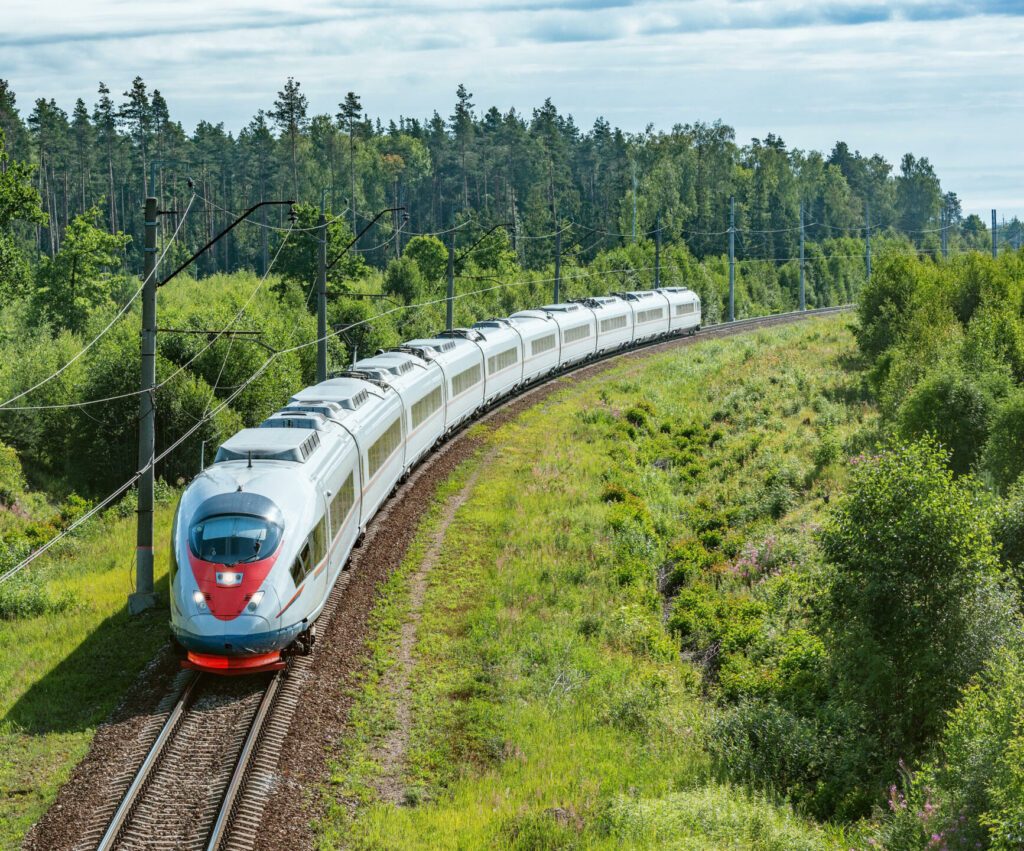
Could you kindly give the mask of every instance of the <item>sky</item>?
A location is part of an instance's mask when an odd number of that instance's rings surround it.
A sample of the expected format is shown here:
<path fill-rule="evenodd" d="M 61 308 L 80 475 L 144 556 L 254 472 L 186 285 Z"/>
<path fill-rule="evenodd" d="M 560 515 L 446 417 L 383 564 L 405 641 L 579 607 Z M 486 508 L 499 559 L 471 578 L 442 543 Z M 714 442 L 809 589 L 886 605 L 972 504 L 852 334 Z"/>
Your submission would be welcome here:
<path fill-rule="evenodd" d="M 2 0 L 4 25 L 0 30 L 0 77 L 10 80 L 24 116 L 38 97 L 54 98 L 69 112 L 78 96 L 92 106 L 100 79 L 116 93 L 124 91 L 137 74 L 166 96 L 173 116 L 190 131 L 201 118 L 239 130 L 259 108 L 268 108 L 288 75 L 300 80 L 313 112 L 335 112 L 346 91 L 357 91 L 368 113 L 383 120 L 451 113 L 456 86 L 464 81 L 480 111 L 492 105 L 528 114 L 547 97 L 585 129 L 600 115 L 628 132 L 719 119 L 734 127 L 740 143 L 775 132 L 793 148 L 829 150 L 838 138 L 864 153 L 880 153 L 896 164 L 906 151 L 930 158 L 946 189 L 958 192 L 966 213 L 1024 216 L 1024 0 L 820 0 L 811 3 L 794 0 L 492 0 L 371 0 L 359 6 L 324 0 L 146 0 L 145 4 L 123 0 Z"/>

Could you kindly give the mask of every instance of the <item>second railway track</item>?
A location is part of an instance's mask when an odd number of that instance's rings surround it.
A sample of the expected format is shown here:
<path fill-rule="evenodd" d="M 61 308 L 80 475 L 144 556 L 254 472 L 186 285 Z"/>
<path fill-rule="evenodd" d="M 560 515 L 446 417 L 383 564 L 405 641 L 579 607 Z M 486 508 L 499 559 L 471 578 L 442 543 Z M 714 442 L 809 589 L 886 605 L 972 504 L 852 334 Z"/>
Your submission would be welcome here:
<path fill-rule="evenodd" d="M 83 851 L 121 849 L 178 849 L 247 851 L 255 845 L 266 800 L 274 785 L 278 757 L 316 656 L 294 657 L 287 672 L 221 678 L 193 672 L 179 673 L 172 690 L 143 728 L 137 746 L 106 805 L 97 809 L 74 847 Z M 754 318 L 704 328 L 701 337 L 722 337 L 750 330 L 848 310 L 842 307 Z M 648 353 L 679 345 L 679 339 L 657 341 L 577 366 L 567 372 L 585 375 L 605 361 L 636 353 Z M 566 373 L 561 373 L 503 400 L 484 415 L 484 420 L 510 402 L 527 397 Z M 329 622 L 351 574 L 343 572 L 320 619 Z M 386 506 L 371 526 L 370 537 L 389 512 Z M 418 468 L 422 470 L 430 466 L 432 455 Z M 417 475 L 405 487 L 416 487 Z"/>

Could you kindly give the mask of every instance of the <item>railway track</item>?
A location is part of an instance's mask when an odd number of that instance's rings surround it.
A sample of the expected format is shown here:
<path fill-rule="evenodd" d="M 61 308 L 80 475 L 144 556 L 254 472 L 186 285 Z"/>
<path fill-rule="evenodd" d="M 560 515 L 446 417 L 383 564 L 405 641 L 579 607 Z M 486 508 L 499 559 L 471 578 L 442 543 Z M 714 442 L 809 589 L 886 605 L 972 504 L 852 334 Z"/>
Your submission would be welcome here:
<path fill-rule="evenodd" d="M 95 812 L 91 823 L 75 847 L 83 851 L 123 849 L 179 849 L 248 851 L 256 844 L 266 798 L 275 785 L 278 758 L 316 655 L 293 657 L 287 670 L 268 674 L 223 678 L 183 671 L 139 737 L 140 744 L 128 760 L 129 772 L 119 778 L 117 796 Z M 481 417 L 486 421 L 508 403 L 528 396 L 565 374 L 586 374 L 606 361 L 639 353 L 647 354 L 680 345 L 680 338 L 654 341 L 636 348 L 608 354 L 537 382 L 502 400 Z M 846 311 L 848 306 L 738 320 L 704 327 L 700 338 L 727 337 L 746 331 Z M 342 572 L 320 620 L 328 624 L 349 582 L 350 572 Z M 369 541 L 389 514 L 390 503 L 378 514 L 368 533 Z M 417 474 L 429 467 L 433 454 L 420 465 Z M 415 475 L 403 488 L 416 487 L 419 477 Z"/>

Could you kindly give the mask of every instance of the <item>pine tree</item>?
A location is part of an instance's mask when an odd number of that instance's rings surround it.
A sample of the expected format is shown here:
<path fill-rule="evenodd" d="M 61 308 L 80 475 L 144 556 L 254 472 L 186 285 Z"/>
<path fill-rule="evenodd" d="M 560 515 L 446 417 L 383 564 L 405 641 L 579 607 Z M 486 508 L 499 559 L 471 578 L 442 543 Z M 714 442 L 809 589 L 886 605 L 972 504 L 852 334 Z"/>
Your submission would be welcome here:
<path fill-rule="evenodd" d="M 307 115 L 308 103 L 306 96 L 300 91 L 300 83 L 289 77 L 274 103 L 274 109 L 269 112 L 282 136 L 287 137 L 290 153 L 292 176 L 292 192 L 294 198 L 299 199 L 299 187 L 297 153 L 300 136 L 308 123 Z"/>
<path fill-rule="evenodd" d="M 363 109 L 359 96 L 350 91 L 339 105 L 339 111 L 337 117 L 342 128 L 347 132 L 349 141 L 350 203 L 352 218 L 352 227 L 353 233 L 358 233 L 357 222 L 356 178 L 355 157 L 355 139 Z"/>
<path fill-rule="evenodd" d="M 456 91 L 457 99 L 454 112 L 450 119 L 453 133 L 459 150 L 460 164 L 462 180 L 462 200 L 464 209 L 469 209 L 467 158 L 467 152 L 473 139 L 474 127 L 472 95 L 466 88 L 464 84 L 460 83 Z"/>

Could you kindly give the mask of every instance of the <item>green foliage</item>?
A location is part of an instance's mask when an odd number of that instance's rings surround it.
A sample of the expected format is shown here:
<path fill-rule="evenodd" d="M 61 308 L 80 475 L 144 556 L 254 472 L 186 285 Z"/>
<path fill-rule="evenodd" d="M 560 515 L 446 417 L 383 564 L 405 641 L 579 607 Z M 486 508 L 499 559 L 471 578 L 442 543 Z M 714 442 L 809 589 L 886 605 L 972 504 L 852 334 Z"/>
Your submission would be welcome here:
<path fill-rule="evenodd" d="M 959 704 L 949 717 L 933 760 L 889 790 L 890 816 L 881 835 L 887 849 L 902 851 L 926 847 L 987 848 L 1008 851 L 1020 848 L 1024 825 L 1024 654 L 1019 639 L 994 654 L 983 671 L 964 692 Z"/>
<path fill-rule="evenodd" d="M 11 447 L 0 442 L 0 505 L 11 505 L 24 493 L 25 483 L 21 465 L 16 451 Z"/>
<path fill-rule="evenodd" d="M 278 259 L 274 267 L 275 271 L 285 278 L 296 281 L 306 290 L 313 286 L 316 281 L 318 248 L 321 232 L 317 227 L 319 223 L 319 209 L 312 204 L 299 202 L 293 208 L 295 219 L 293 232 L 279 235 L 282 242 L 276 250 Z M 342 255 L 342 251 L 351 243 L 353 236 L 351 229 L 342 217 L 333 218 L 328 210 L 327 238 L 328 292 L 344 292 L 347 286 L 345 282 L 362 277 L 368 269 L 362 255 L 351 250 Z M 314 310 L 316 302 L 310 302 Z"/>
<path fill-rule="evenodd" d="M 11 162 L 6 146 L 4 131 L 0 128 L 0 232 L 6 232 L 14 222 L 23 222 L 46 225 L 49 217 L 41 208 L 41 199 L 38 191 L 32 184 L 32 179 L 35 169 L 29 163 L 21 161 Z"/>
<path fill-rule="evenodd" d="M 872 358 L 876 358 L 899 341 L 909 317 L 909 310 L 920 276 L 919 265 L 914 258 L 891 253 L 877 259 L 874 264 L 872 278 L 862 289 L 858 297 L 857 310 L 859 321 L 857 333 L 858 342 L 862 352 Z"/>
<path fill-rule="evenodd" d="M 1002 492 L 1010 487 L 1024 472 L 1024 388 L 1017 387 L 998 407 L 993 415 L 988 440 L 984 446 L 983 459 L 985 469 L 990 473 L 995 484 Z"/>
<path fill-rule="evenodd" d="M 382 288 L 385 293 L 392 295 L 406 303 L 416 303 L 422 300 L 425 290 L 424 277 L 418 264 L 408 256 L 408 251 L 403 257 L 390 263 L 385 271 Z"/>
<path fill-rule="evenodd" d="M 993 529 L 993 537 L 1000 548 L 999 552 L 1002 563 L 1016 580 L 1023 600 L 1024 598 L 1024 480 L 1019 480 L 1010 488 L 1005 499 L 1000 500 L 996 508 Z"/>
<path fill-rule="evenodd" d="M 444 281 L 447 271 L 448 251 L 445 245 L 436 236 L 414 236 L 406 245 L 402 256 L 415 263 L 424 282 L 434 290 Z"/>
<path fill-rule="evenodd" d="M 984 388 L 955 366 L 944 364 L 921 380 L 904 400 L 899 412 L 899 425 L 901 433 L 907 440 L 914 440 L 929 434 L 949 450 L 952 469 L 961 474 L 969 472 L 979 455 L 987 437 L 994 401 Z"/>
<path fill-rule="evenodd" d="M 77 604 L 73 592 L 65 591 L 55 595 L 36 580 L 23 573 L 0 585 L 0 621 L 32 618 L 47 614 L 59 614 L 67 611 Z"/>
<path fill-rule="evenodd" d="M 37 314 L 48 323 L 75 331 L 81 331 L 91 311 L 100 306 L 112 303 L 114 277 L 112 270 L 121 265 L 124 251 L 131 238 L 121 233 L 110 234 L 103 230 L 100 210 L 94 207 L 73 219 L 65 233 L 61 249 L 53 259 L 44 259 L 37 273 L 37 286 L 33 294 L 33 301 Z"/>
<path fill-rule="evenodd" d="M 1010 624 L 1005 600 L 998 587 L 999 569 L 990 529 L 973 481 L 954 478 L 947 466 L 947 453 L 925 441 L 894 448 L 875 456 L 855 458 L 851 484 L 822 533 L 822 550 L 832 569 L 823 613 L 842 696 L 862 709 L 868 733 L 878 745 L 881 771 L 890 770 L 897 760 L 918 757 L 941 728 L 944 714 L 954 704 L 958 691 L 977 672 L 993 647 L 1003 640 Z"/>

